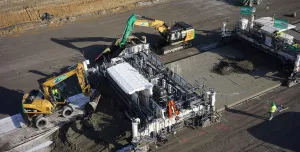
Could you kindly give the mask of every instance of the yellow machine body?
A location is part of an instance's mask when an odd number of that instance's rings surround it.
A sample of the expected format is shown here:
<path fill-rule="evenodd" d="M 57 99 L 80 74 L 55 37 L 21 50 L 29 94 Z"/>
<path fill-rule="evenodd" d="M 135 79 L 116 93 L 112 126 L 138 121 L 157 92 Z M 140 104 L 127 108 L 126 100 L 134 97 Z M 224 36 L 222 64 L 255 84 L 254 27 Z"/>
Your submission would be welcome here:
<path fill-rule="evenodd" d="M 32 115 L 37 114 L 49 114 L 53 113 L 54 110 L 57 105 L 62 105 L 66 104 L 66 98 L 61 98 L 61 100 L 56 100 L 53 96 L 52 92 L 52 88 L 53 90 L 57 84 L 59 84 L 68 78 L 74 75 L 76 75 L 77 78 L 82 92 L 85 96 L 87 96 L 91 95 L 91 88 L 85 76 L 84 67 L 83 69 L 83 64 L 79 63 L 78 63 L 69 71 L 60 75 L 56 77 L 49 78 L 47 81 L 42 84 L 42 91 L 33 91 L 30 93 L 26 93 L 23 97 L 22 104 L 25 115 L 26 114 Z M 57 90 L 62 94 L 61 90 Z"/>

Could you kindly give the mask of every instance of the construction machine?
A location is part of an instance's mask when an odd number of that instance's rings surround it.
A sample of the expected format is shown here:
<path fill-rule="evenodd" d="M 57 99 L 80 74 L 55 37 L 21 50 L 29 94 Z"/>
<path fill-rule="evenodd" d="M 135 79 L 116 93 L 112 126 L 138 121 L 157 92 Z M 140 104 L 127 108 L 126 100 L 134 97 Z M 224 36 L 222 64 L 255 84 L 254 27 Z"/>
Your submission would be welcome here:
<path fill-rule="evenodd" d="M 241 0 L 241 3 L 243 6 L 247 6 L 251 7 L 255 4 L 259 5 L 262 1 L 263 0 Z"/>
<path fill-rule="evenodd" d="M 178 22 L 170 27 L 163 21 L 149 18 L 144 16 L 133 14 L 128 20 L 122 36 L 121 38 L 116 40 L 98 56 L 95 60 L 96 61 L 104 54 L 110 54 L 111 58 L 118 56 L 127 45 L 129 41 L 147 41 L 144 36 L 144 40 L 140 40 L 136 37 L 130 37 L 131 32 L 135 25 L 137 26 L 150 27 L 155 29 L 159 31 L 160 35 L 163 37 L 163 41 L 157 42 L 159 43 L 154 44 L 154 50 L 156 54 L 162 55 L 173 52 L 192 47 L 192 41 L 195 37 L 195 32 L 194 28 L 190 25 L 184 22 Z M 137 19 L 138 16 L 142 19 Z"/>
<path fill-rule="evenodd" d="M 49 120 L 46 118 L 55 112 L 61 112 L 62 116 L 66 118 L 71 117 L 75 109 L 84 105 L 88 102 L 91 107 L 95 110 L 99 98 L 95 96 L 96 91 L 95 93 L 91 88 L 90 84 L 88 83 L 87 76 L 87 64 L 83 63 L 77 63 L 67 69 L 68 71 L 58 76 L 55 76 L 48 79 L 41 86 L 41 90 L 33 90 L 29 93 L 26 93 L 23 97 L 22 104 L 24 113 L 28 116 L 29 120 L 34 123 L 36 127 L 42 128 L 47 127 Z"/>
<path fill-rule="evenodd" d="M 190 25 L 184 22 L 177 22 L 173 25 L 172 26 L 168 26 L 164 21 L 154 19 L 143 16 L 137 15 L 134 14 L 133 16 L 139 17 L 142 19 L 136 19 L 134 23 L 134 25 L 138 26 L 149 27 L 156 29 L 160 34 L 163 38 L 164 40 L 160 42 L 157 44 L 157 48 L 153 48 L 155 49 L 159 49 L 157 53 L 161 55 L 191 47 L 192 45 L 191 41 L 195 38 L 195 32 L 194 28 Z"/>
<path fill-rule="evenodd" d="M 223 21 L 223 26 L 221 30 L 222 43 L 226 43 L 233 38 L 240 41 L 245 42 L 258 49 L 266 53 L 271 56 L 276 57 L 281 64 L 282 72 L 289 75 L 286 79 L 285 85 L 291 87 L 300 83 L 300 38 L 299 40 L 300 33 L 297 29 L 296 25 L 289 24 L 288 20 L 281 19 L 273 17 L 262 17 L 255 19 L 255 10 L 252 14 L 247 17 L 241 17 L 237 23 L 233 23 L 236 25 L 231 31 L 226 28 L 227 23 Z"/>

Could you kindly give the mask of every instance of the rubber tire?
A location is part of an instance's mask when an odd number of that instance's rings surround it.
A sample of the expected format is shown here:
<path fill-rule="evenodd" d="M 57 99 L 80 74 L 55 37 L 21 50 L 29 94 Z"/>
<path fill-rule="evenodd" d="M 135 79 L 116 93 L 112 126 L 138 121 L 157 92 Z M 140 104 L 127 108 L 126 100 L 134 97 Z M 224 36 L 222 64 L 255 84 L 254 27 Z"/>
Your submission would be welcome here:
<path fill-rule="evenodd" d="M 36 119 L 35 122 L 35 126 L 38 128 L 45 128 L 49 123 L 48 119 L 44 117 L 40 117 Z"/>
<path fill-rule="evenodd" d="M 71 106 L 65 106 L 63 109 L 62 115 L 64 118 L 68 118 L 71 117 L 74 110 L 73 109 Z"/>

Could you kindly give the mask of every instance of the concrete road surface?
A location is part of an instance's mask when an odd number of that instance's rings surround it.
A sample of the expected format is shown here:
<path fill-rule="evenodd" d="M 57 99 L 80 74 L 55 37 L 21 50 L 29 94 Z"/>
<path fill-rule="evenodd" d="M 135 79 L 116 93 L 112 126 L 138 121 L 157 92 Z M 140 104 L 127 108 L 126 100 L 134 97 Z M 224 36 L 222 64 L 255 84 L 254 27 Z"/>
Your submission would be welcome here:
<path fill-rule="evenodd" d="M 236 20 L 239 16 L 239 9 L 236 5 L 239 0 L 228 0 L 224 1 L 220 0 L 189 0 L 185 1 L 175 0 L 163 4 L 127 12 L 114 14 L 99 18 L 95 18 L 87 21 L 79 21 L 60 27 L 45 28 L 38 30 L 31 30 L 19 36 L 11 37 L 4 37 L 0 38 L 0 92 L 1 96 L 0 117 L 1 118 L 21 112 L 21 101 L 23 93 L 38 88 L 39 84 L 45 80 L 45 78 L 51 76 L 53 72 L 57 72 L 62 68 L 82 60 L 83 58 L 92 59 L 98 54 L 111 42 L 116 38 L 121 36 L 127 19 L 131 14 L 135 13 L 146 16 L 166 21 L 166 23 L 171 23 L 177 21 L 184 21 L 194 26 L 197 32 L 195 43 L 196 46 L 205 43 L 209 43 L 214 40 L 211 35 L 216 35 L 215 30 L 220 28 L 221 23 L 226 20 L 231 21 Z M 265 0 L 257 9 L 262 11 L 256 15 L 259 15 L 263 13 L 269 16 L 275 14 L 281 16 L 292 11 L 300 10 L 298 0 Z M 134 30 L 134 35 L 139 36 L 146 35 L 150 41 L 159 39 L 160 37 L 155 29 L 136 27 Z"/>
<path fill-rule="evenodd" d="M 216 91 L 216 110 L 224 109 L 224 105 L 230 106 L 242 101 L 250 99 L 260 94 L 264 93 L 281 85 L 288 75 L 279 74 L 277 70 L 280 70 L 280 61 L 258 50 L 251 50 L 254 49 L 246 45 L 241 45 L 237 42 L 226 46 L 215 49 L 187 58 L 167 64 L 169 68 L 191 84 L 205 85 L 207 91 L 210 87 Z M 250 72 L 234 72 L 228 75 L 222 75 L 213 71 L 214 67 L 220 63 L 222 59 L 235 60 L 248 60 L 253 64 L 254 70 Z"/>
<path fill-rule="evenodd" d="M 176 135 L 170 135 L 167 143 L 164 145 L 157 148 L 152 147 L 152 151 L 163 152 L 201 152 L 199 151 L 208 152 L 252 152 L 288 152 L 292 151 L 296 152 L 300 151 L 299 142 L 300 134 L 299 130 L 300 126 L 300 101 L 298 94 L 300 93 L 300 88 L 298 84 L 297 86 L 290 88 L 279 88 L 270 93 L 266 94 L 239 106 L 228 109 L 221 113 L 222 117 L 222 121 L 206 128 L 190 128 L 179 131 Z M 268 111 L 272 102 L 274 102 L 278 105 L 282 104 L 290 108 L 282 112 L 276 112 L 272 121 L 268 121 Z"/>

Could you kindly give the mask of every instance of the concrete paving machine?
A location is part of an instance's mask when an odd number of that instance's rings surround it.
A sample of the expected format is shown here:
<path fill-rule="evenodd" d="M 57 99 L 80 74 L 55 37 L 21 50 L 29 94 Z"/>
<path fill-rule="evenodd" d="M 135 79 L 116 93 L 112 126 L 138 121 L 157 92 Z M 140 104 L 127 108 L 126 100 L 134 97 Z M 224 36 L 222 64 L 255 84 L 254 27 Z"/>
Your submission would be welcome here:
<path fill-rule="evenodd" d="M 176 130 L 178 130 L 185 126 L 198 125 L 203 127 L 219 121 L 220 116 L 215 112 L 216 93 L 211 88 L 209 91 L 197 84 L 194 86 L 166 67 L 162 63 L 156 56 L 151 49 L 150 44 L 140 40 L 140 43 L 135 42 L 136 39 L 131 39 L 131 42 L 126 41 L 126 48 L 122 49 L 109 60 L 104 60 L 100 66 L 101 67 L 94 67 L 93 71 L 96 73 L 101 73 L 109 82 L 121 99 L 117 101 L 124 111 L 125 115 L 132 121 L 132 143 L 135 148 L 157 141 L 164 141 L 168 134 L 176 133 Z M 112 45 L 116 46 L 117 42 Z"/>
<path fill-rule="evenodd" d="M 34 123 L 37 128 L 43 128 L 47 126 L 49 121 L 48 121 L 47 117 L 57 111 L 61 112 L 62 116 L 66 118 L 71 117 L 74 110 L 88 103 L 95 111 L 98 101 L 93 99 L 100 99 L 94 95 L 97 93 L 92 90 L 86 76 L 87 76 L 87 64 L 84 62 L 83 64 L 81 63 L 76 64 L 68 68 L 68 71 L 58 76 L 50 78 L 42 84 L 41 89 L 43 90 L 33 90 L 29 93 L 26 93 L 23 97 L 22 104 L 24 113 L 28 116 L 29 120 Z"/>
<path fill-rule="evenodd" d="M 300 82 L 300 40 L 295 38 L 300 37 L 300 32 L 297 30 L 295 25 L 288 24 L 288 21 L 272 17 L 262 17 L 257 19 L 253 19 L 255 10 L 249 16 L 249 18 L 241 17 L 240 19 L 232 31 L 226 30 L 226 22 L 223 23 L 222 32 L 221 36 L 224 41 L 228 40 L 228 38 L 232 37 L 238 40 L 246 42 L 262 51 L 263 51 L 280 59 L 284 68 L 289 69 L 290 76 L 287 80 L 287 85 L 290 87 Z"/>

